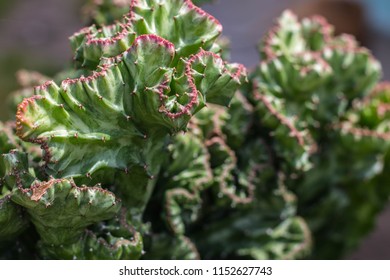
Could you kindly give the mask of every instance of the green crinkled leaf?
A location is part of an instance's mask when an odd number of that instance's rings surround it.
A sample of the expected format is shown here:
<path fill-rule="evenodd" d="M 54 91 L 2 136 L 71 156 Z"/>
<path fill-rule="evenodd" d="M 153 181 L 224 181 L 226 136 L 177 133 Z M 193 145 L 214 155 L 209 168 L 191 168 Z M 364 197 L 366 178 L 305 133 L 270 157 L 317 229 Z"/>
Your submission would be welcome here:
<path fill-rule="evenodd" d="M 302 116 L 304 121 L 315 130 L 318 126 L 318 122 L 323 123 L 339 120 L 345 112 L 353 99 L 365 96 L 378 81 L 381 75 L 381 68 L 379 63 L 375 60 L 367 49 L 360 47 L 353 37 L 345 35 L 333 36 L 333 28 L 322 17 L 305 18 L 300 23 L 292 12 L 285 12 L 280 18 L 277 26 L 270 31 L 261 45 L 263 60 L 256 73 L 260 90 L 289 101 L 289 106 L 294 113 Z"/>
<path fill-rule="evenodd" d="M 20 122 L 25 121 L 19 128 L 20 135 L 25 139 L 37 138 L 41 140 L 49 142 L 50 150 L 45 151 L 50 155 L 49 169 L 53 175 L 69 176 L 84 175 L 105 167 L 119 168 L 123 170 L 130 169 L 132 165 L 144 165 L 148 162 L 143 157 L 140 146 L 150 147 L 150 138 L 138 129 L 134 123 L 138 120 L 137 113 L 133 114 L 129 108 L 143 101 L 143 96 L 150 96 L 151 102 L 150 107 L 157 106 L 156 110 L 158 115 L 158 95 L 152 91 L 159 87 L 158 79 L 163 79 L 165 70 L 158 71 L 152 64 L 148 70 L 143 68 L 138 71 L 133 64 L 130 69 L 133 71 L 132 84 L 123 82 L 129 80 L 129 71 L 125 62 L 132 63 L 136 58 L 137 49 L 141 46 L 137 44 L 131 52 L 125 54 L 124 62 L 95 74 L 94 78 L 82 78 L 78 80 L 64 81 L 61 87 L 51 84 L 37 90 L 38 95 L 26 100 L 19 108 Z M 147 80 L 143 77 L 139 78 L 139 84 L 135 82 L 140 73 L 150 72 L 156 70 L 156 79 Z M 149 55 L 153 55 L 153 38 L 142 37 L 138 40 L 151 47 Z M 171 56 L 168 49 L 161 45 L 156 45 L 167 55 L 168 63 Z M 139 85 L 143 88 L 134 95 L 132 93 Z M 148 93 L 143 93 L 145 85 L 149 88 Z M 164 65 L 162 58 L 159 65 Z M 138 110 L 139 114 L 142 114 L 142 110 Z M 160 114 L 163 121 L 164 115 Z"/>
<path fill-rule="evenodd" d="M 208 92 L 203 92 L 200 96 L 190 75 L 181 87 L 184 92 L 176 91 L 177 83 L 171 89 L 169 85 L 174 69 L 169 67 L 173 54 L 173 45 L 153 35 L 145 35 L 137 38 L 131 49 L 118 58 L 119 62 L 106 66 L 89 77 L 63 81 L 60 87 L 52 82 L 37 88 L 37 95 L 25 100 L 18 108 L 18 134 L 22 139 L 45 144 L 46 156 L 50 158 L 48 162 L 49 174 L 61 177 L 90 175 L 101 168 L 115 168 L 131 172 L 131 168 L 149 166 L 155 148 L 167 132 L 173 133 L 185 128 L 192 114 L 201 108 L 202 96 L 207 96 Z M 209 53 L 201 53 L 186 62 L 186 72 L 191 72 L 193 60 L 209 55 Z M 224 95 L 229 96 L 234 90 L 230 81 L 229 85 L 220 85 L 220 90 L 227 86 Z M 233 78 L 237 87 L 238 78 Z M 214 68 L 209 71 L 219 71 Z"/>
<path fill-rule="evenodd" d="M 152 237 L 150 248 L 143 258 L 143 259 L 156 260 L 195 260 L 199 259 L 199 254 L 195 246 L 189 238 L 181 235 L 177 236 L 171 236 L 164 234 L 156 235 Z"/>
<path fill-rule="evenodd" d="M 230 205 L 231 202 L 233 205 L 240 204 L 246 204 L 253 201 L 254 187 L 249 180 L 247 180 L 246 176 L 240 176 L 240 171 L 237 167 L 237 157 L 235 152 L 227 145 L 223 139 L 217 136 L 206 141 L 206 145 L 210 154 L 210 163 L 213 173 L 213 186 L 222 203 L 222 198 L 226 199 Z"/>
<path fill-rule="evenodd" d="M 301 28 L 300 24 L 296 16 L 290 11 L 285 11 L 278 19 L 275 27 L 268 33 L 263 42 L 259 46 L 259 51 L 261 52 L 262 58 L 267 59 L 271 59 L 276 56 L 283 55 L 289 55 L 292 53 L 299 53 L 304 51 L 306 47 L 306 43 L 299 32 Z"/>
<path fill-rule="evenodd" d="M 244 143 L 253 123 L 253 107 L 240 92 L 237 92 L 233 98 L 228 110 L 220 106 L 212 104 L 202 110 L 198 113 L 193 121 L 202 132 L 203 138 L 208 139 L 217 134 L 218 135 L 223 134 L 228 145 L 234 149 L 239 149 Z"/>
<path fill-rule="evenodd" d="M 97 24 L 98 26 L 111 24 L 115 22 L 116 20 L 120 20 L 122 16 L 128 12 L 131 4 L 132 0 L 107 0 L 99 1 L 89 0 L 83 8 L 82 13 L 83 11 L 83 17 L 89 22 Z M 213 0 L 191 0 L 195 5 L 199 6 L 204 4 L 213 2 Z"/>
<path fill-rule="evenodd" d="M 163 38 L 171 42 L 175 45 L 176 55 L 176 61 L 181 57 L 187 57 L 192 54 L 196 53 L 202 48 L 208 50 L 213 46 L 214 42 L 221 32 L 222 28 L 218 21 L 196 6 L 190 0 L 171 0 L 167 1 L 155 0 L 135 0 L 131 2 L 130 12 L 120 21 L 113 25 L 97 29 L 93 26 L 82 30 L 71 37 L 72 47 L 76 54 L 75 59 L 91 69 L 94 69 L 99 63 L 101 57 L 111 57 L 121 53 L 130 47 L 135 37 L 145 34 L 153 34 Z"/>
<path fill-rule="evenodd" d="M 119 0 L 115 1 L 109 0 L 98 1 L 92 0 L 88 0 L 84 6 L 82 10 L 84 19 L 98 25 L 106 25 L 114 23 L 114 21 L 120 19 L 123 15 L 129 11 L 129 7 L 132 1 L 133 0 Z"/>
<path fill-rule="evenodd" d="M 262 246 L 255 246 L 248 248 L 238 249 L 237 255 L 242 258 L 256 259 L 258 260 L 281 259 L 301 259 L 306 257 L 311 247 L 311 242 L 310 231 L 305 221 L 299 217 L 293 217 L 295 218 L 288 219 L 284 221 L 276 227 L 266 233 L 268 241 Z"/>
<path fill-rule="evenodd" d="M 260 89 L 271 93 L 278 97 L 308 100 L 308 93 L 315 91 L 325 83 L 332 74 L 332 68 L 317 54 L 308 52 L 306 53 L 299 54 L 293 57 L 279 56 L 267 62 L 262 63 L 259 68 L 260 74 L 262 78 L 258 85 Z"/>
<path fill-rule="evenodd" d="M 55 246 L 42 243 L 39 244 L 39 248 L 43 256 L 48 259 L 66 259 L 89 260 L 126 260 L 139 259 L 143 253 L 143 243 L 141 234 L 134 229 L 126 220 L 126 211 L 122 211 L 117 217 L 106 222 L 103 222 L 96 225 L 90 230 L 85 230 L 84 232 L 77 242 L 72 244 Z"/>
<path fill-rule="evenodd" d="M 202 257 L 206 259 L 226 258 L 239 259 L 289 259 L 304 258 L 310 252 L 311 244 L 311 234 L 304 220 L 296 216 L 295 198 L 284 187 L 274 188 L 273 178 L 266 183 L 265 176 L 260 179 L 255 179 L 256 183 L 256 197 L 253 202 L 244 206 L 238 206 L 224 214 L 216 209 L 208 213 L 204 220 L 190 236 L 198 248 Z"/>
<path fill-rule="evenodd" d="M 337 135 L 340 147 L 335 147 L 336 156 L 342 156 L 347 153 L 351 163 L 348 167 L 350 176 L 362 180 L 368 180 L 382 173 L 385 163 L 385 156 L 390 147 L 390 116 L 389 112 L 390 104 L 390 91 L 387 84 L 379 84 L 369 96 L 359 102 L 355 102 L 354 106 L 346 113 L 346 120 L 334 126 L 334 129 Z"/>
<path fill-rule="evenodd" d="M 340 91 L 347 100 L 351 100 L 354 98 L 361 98 L 368 94 L 379 80 L 381 76 L 381 64 L 373 58 L 370 51 L 364 48 L 357 47 L 351 50 L 346 45 L 341 47 L 325 48 L 323 51 L 323 57 L 332 69 L 334 73 L 333 78 L 328 84 L 327 86 L 335 92 Z"/>
<path fill-rule="evenodd" d="M 365 99 L 360 102 L 356 103 L 353 109 L 348 112 L 347 116 L 347 120 L 355 126 L 358 126 L 364 129 L 375 130 L 379 134 L 384 134 L 390 131 L 390 87 L 389 83 L 381 83 L 383 84 L 378 84 L 371 94 Z"/>
<path fill-rule="evenodd" d="M 240 85 L 246 81 L 246 70 L 241 64 L 232 64 L 228 65 L 217 55 L 211 52 L 201 51 L 195 56 L 190 57 L 189 61 L 191 61 L 191 74 L 194 78 L 194 82 L 198 90 L 202 93 L 208 93 L 205 96 L 205 102 L 225 106 L 229 105 L 237 88 L 237 84 Z M 175 85 L 178 91 L 182 91 L 179 86 L 184 84 L 183 80 L 187 79 L 185 74 L 189 69 L 185 66 L 186 60 L 182 65 L 178 65 L 178 69 L 184 69 L 183 73 L 180 78 L 175 82 L 180 85 Z M 227 90 L 225 94 L 221 94 L 221 89 Z"/>
<path fill-rule="evenodd" d="M 21 88 L 9 94 L 7 100 L 10 116 L 14 119 L 18 104 L 22 102 L 24 98 L 31 97 L 34 93 L 34 87 L 44 83 L 50 79 L 50 78 L 38 72 L 24 69 L 17 71 L 16 76 L 18 83 Z"/>
<path fill-rule="evenodd" d="M 42 239 L 43 243 L 57 245 L 65 245 L 75 243 L 80 237 L 87 226 L 112 217 L 117 213 L 120 208 L 120 203 L 112 193 L 97 187 L 78 187 L 71 181 L 64 179 L 52 179 L 46 182 L 38 182 L 34 184 L 29 188 L 20 188 L 14 191 L 12 198 L 13 202 L 18 204 L 25 208 Z"/>
<path fill-rule="evenodd" d="M 185 225 L 196 220 L 201 201 L 200 194 L 210 183 L 212 179 L 212 175 L 209 163 L 209 156 L 206 148 L 200 140 L 192 132 L 185 135 L 180 135 L 176 136 L 172 144 L 168 147 L 171 155 L 169 159 L 170 163 L 169 167 L 163 170 L 163 176 L 157 184 L 158 187 L 164 186 L 164 217 L 169 228 L 175 234 L 185 234 Z"/>
<path fill-rule="evenodd" d="M 275 153 L 283 159 L 283 165 L 288 169 L 306 171 L 312 167 L 309 158 L 312 153 L 316 151 L 315 143 L 309 131 L 298 116 L 290 114 L 287 110 L 288 106 L 283 100 L 276 98 L 270 94 L 262 94 L 257 92 L 254 96 L 257 100 L 257 105 L 255 109 L 256 113 L 256 120 L 262 127 L 267 128 L 272 139 L 275 151 Z"/>

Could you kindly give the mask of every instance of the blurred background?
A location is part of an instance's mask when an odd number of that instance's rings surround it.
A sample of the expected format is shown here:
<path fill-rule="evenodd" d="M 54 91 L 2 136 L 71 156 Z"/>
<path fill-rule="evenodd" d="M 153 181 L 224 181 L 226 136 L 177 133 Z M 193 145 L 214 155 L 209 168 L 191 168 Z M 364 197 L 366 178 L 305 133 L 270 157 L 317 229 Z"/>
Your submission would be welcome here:
<path fill-rule="evenodd" d="M 259 61 L 256 48 L 258 42 L 273 25 L 276 17 L 280 15 L 283 10 L 290 9 L 301 17 L 320 14 L 326 17 L 330 23 L 336 26 L 336 33 L 349 33 L 355 35 L 362 44 L 372 50 L 375 57 L 382 63 L 384 75 L 383 80 L 390 80 L 390 0 L 384 0 L 239 0 L 216 0 L 212 5 L 206 4 L 203 8 L 219 19 L 224 27 L 224 35 L 231 39 L 231 61 L 242 63 L 249 68 L 255 67 Z M 5 120 L 12 117 L 7 108 L 6 96 L 18 87 L 15 74 L 20 69 L 36 70 L 49 76 L 65 68 L 69 63 L 72 56 L 67 38 L 86 24 L 82 21 L 81 8 L 85 1 L 77 0 L 0 0 L 0 119 Z M 361 247 L 347 257 L 353 259 L 390 259 L 390 251 L 386 245 L 390 243 L 390 204 L 388 208 L 378 219 L 376 230 L 370 234 Z"/>

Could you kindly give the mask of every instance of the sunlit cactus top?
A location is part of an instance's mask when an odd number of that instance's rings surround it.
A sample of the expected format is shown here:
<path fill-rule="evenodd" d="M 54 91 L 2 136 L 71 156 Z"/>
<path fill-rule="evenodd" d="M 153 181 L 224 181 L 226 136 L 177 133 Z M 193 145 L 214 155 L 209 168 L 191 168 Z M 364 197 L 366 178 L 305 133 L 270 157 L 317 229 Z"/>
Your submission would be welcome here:
<path fill-rule="evenodd" d="M 167 1 L 157 0 L 132 0 L 130 6 L 130 11 L 120 20 L 111 25 L 98 29 L 94 26 L 86 28 L 75 34 L 71 38 L 72 47 L 75 53 L 75 60 L 80 62 L 81 67 L 87 67 L 93 69 L 98 65 L 102 57 L 111 57 L 120 54 L 131 46 L 136 37 L 145 34 L 154 34 L 169 41 L 174 45 L 175 51 L 175 55 L 174 64 L 182 57 L 187 57 L 197 52 L 202 48 L 205 50 L 213 49 L 218 51 L 220 49 L 213 44 L 222 31 L 222 26 L 216 19 L 196 6 L 189 0 L 171 0 Z"/>
<path fill-rule="evenodd" d="M 151 149 L 158 151 L 156 143 L 163 143 L 164 135 L 184 130 L 192 115 L 201 109 L 206 102 L 228 105 L 236 89 L 245 78 L 245 70 L 242 65 L 226 64 L 214 51 L 214 42 L 222 30 L 217 20 L 187 0 L 153 1 L 138 0 L 131 3 L 130 11 L 121 22 L 97 30 L 93 27 L 84 29 L 71 38 L 76 60 L 82 62 L 81 66 L 96 70 L 78 78 L 64 80 L 60 85 L 50 81 L 36 88 L 36 95 L 23 101 L 18 107 L 17 120 L 17 134 L 24 140 L 40 143 L 45 150 L 49 172 L 55 176 L 90 176 L 96 171 L 105 167 L 120 169 L 128 173 L 133 168 L 144 167 L 149 177 L 154 174 L 153 166 Z"/>

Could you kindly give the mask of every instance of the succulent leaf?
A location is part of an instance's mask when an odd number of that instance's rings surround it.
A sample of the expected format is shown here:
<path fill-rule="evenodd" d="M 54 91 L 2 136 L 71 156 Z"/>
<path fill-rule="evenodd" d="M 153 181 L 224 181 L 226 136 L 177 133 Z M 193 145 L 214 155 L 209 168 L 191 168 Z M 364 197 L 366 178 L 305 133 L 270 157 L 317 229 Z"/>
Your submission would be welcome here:
<path fill-rule="evenodd" d="M 18 109 L 17 133 L 22 139 L 36 142 L 47 143 L 49 147 L 45 152 L 50 159 L 48 166 L 50 174 L 63 177 L 93 174 L 96 170 L 107 167 L 130 171 L 131 166 L 143 166 L 148 164 L 146 147 L 157 138 L 161 138 L 159 130 L 171 133 L 184 129 L 192 114 L 201 108 L 200 96 L 191 75 L 195 58 L 187 61 L 184 86 L 179 89 L 188 88 L 185 92 L 176 91 L 176 82 L 172 89 L 169 85 L 172 78 L 173 68 L 169 67 L 173 57 L 174 51 L 172 44 L 154 35 L 145 35 L 137 38 L 132 47 L 119 58 L 117 63 L 102 67 L 101 72 L 95 72 L 89 77 L 63 81 L 60 87 L 51 81 L 37 88 L 36 95 L 23 101 Z M 228 77 L 229 82 L 215 87 L 221 89 L 226 87 L 225 97 L 217 97 L 226 102 L 228 98 L 238 85 L 238 78 Z M 208 92 L 202 92 L 201 99 L 206 99 Z M 208 53 L 200 53 L 196 58 L 210 55 Z"/>
<path fill-rule="evenodd" d="M 175 62 L 181 57 L 187 57 L 198 52 L 202 48 L 208 50 L 213 46 L 214 42 L 223 30 L 218 21 L 213 17 L 194 5 L 190 0 L 171 0 L 167 1 L 155 0 L 132 0 L 130 6 L 130 11 L 122 20 L 117 22 L 112 25 L 97 29 L 93 26 L 82 30 L 71 37 L 72 47 L 75 53 L 75 60 L 80 61 L 83 66 L 93 69 L 99 64 L 101 57 L 111 57 L 120 54 L 132 45 L 134 38 L 144 34 L 153 34 L 163 38 L 173 43 L 175 47 L 176 55 Z"/>
<path fill-rule="evenodd" d="M 193 243 L 188 237 L 181 235 L 173 237 L 166 234 L 162 234 L 153 236 L 152 243 L 148 252 L 143 259 L 158 260 L 196 260 L 200 258 L 200 257 L 195 245 Z"/>
<path fill-rule="evenodd" d="M 280 18 L 277 25 L 269 33 L 260 46 L 263 61 L 256 72 L 259 78 L 259 89 L 289 101 L 292 107 L 296 110 L 295 114 L 312 116 L 310 120 L 305 120 L 311 126 L 315 125 L 318 121 L 322 123 L 337 120 L 343 115 L 353 99 L 365 96 L 379 80 L 381 73 L 381 67 L 368 50 L 359 46 L 353 37 L 344 35 L 333 36 L 333 27 L 320 17 L 307 18 L 299 22 L 296 16 L 287 10 Z M 302 102 L 306 106 L 301 106 Z"/>
<path fill-rule="evenodd" d="M 200 140 L 194 135 L 190 135 L 193 133 L 187 133 L 189 134 L 176 136 L 173 144 L 169 147 L 171 155 L 170 160 L 171 162 L 170 167 L 163 171 L 163 176 L 162 181 L 156 184 L 163 185 L 165 190 L 165 217 L 167 225 L 172 232 L 179 235 L 185 235 L 185 225 L 197 219 L 197 211 L 201 202 L 201 191 L 208 187 L 212 179 L 212 172 L 209 163 L 209 155 L 206 148 Z"/>
<path fill-rule="evenodd" d="M 42 239 L 45 244 L 62 245 L 75 243 L 80 237 L 87 226 L 112 217 L 117 213 L 120 208 L 120 203 L 112 193 L 97 187 L 78 187 L 71 181 L 64 179 L 52 179 L 46 182 L 37 182 L 28 188 L 20 188 L 15 191 L 12 197 L 13 201 L 25 208 Z"/>
<path fill-rule="evenodd" d="M 287 168 L 287 178 L 286 185 L 297 194 L 299 214 L 304 217 L 315 237 L 315 242 L 312 257 L 319 258 L 337 258 L 357 245 L 359 241 L 373 226 L 375 216 L 384 206 L 389 194 L 383 183 L 387 179 L 386 171 L 388 167 L 387 156 L 389 147 L 387 105 L 386 86 L 380 86 L 375 94 L 369 94 L 381 76 L 381 67 L 368 50 L 361 47 L 352 36 L 344 35 L 334 36 L 332 27 L 322 17 L 312 17 L 300 21 L 290 12 L 285 12 L 281 17 L 276 27 L 269 33 L 261 46 L 261 54 L 264 60 L 254 75 L 251 82 L 255 90 L 247 95 L 255 107 L 261 122 L 260 128 L 266 129 L 271 136 L 268 141 L 279 160 L 289 162 L 301 162 L 297 159 L 310 157 L 310 167 L 299 173 Z M 295 142 L 287 141 L 289 133 L 285 126 L 278 124 L 277 118 L 271 118 L 265 109 L 283 117 L 287 121 L 282 123 L 289 124 L 302 134 L 302 139 L 312 139 L 303 143 L 312 143 L 314 149 L 306 149 L 306 154 L 292 146 Z"/>
<path fill-rule="evenodd" d="M 54 246 L 53 244 L 49 245 L 42 242 L 39 244 L 39 248 L 43 256 L 48 259 L 66 259 L 89 260 L 126 260 L 139 259 L 143 253 L 143 243 L 141 234 L 134 229 L 126 220 L 126 211 L 123 210 L 114 218 L 105 222 L 100 223 L 92 227 L 92 229 L 85 230 L 77 242 L 71 244 L 59 245 Z"/>

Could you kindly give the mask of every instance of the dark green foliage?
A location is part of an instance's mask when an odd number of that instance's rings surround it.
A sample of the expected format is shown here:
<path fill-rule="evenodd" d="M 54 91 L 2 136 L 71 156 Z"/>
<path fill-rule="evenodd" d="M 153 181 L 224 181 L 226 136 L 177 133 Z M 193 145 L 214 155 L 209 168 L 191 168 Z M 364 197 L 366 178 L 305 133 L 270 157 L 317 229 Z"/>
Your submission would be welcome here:
<path fill-rule="evenodd" d="M 302 172 L 294 173 L 291 168 L 287 169 L 288 187 L 298 196 L 298 212 L 308 223 L 313 235 L 314 243 L 312 258 L 338 258 L 357 246 L 359 242 L 374 226 L 376 214 L 387 204 L 389 193 L 389 184 L 385 182 L 388 175 L 386 158 L 389 151 L 389 117 L 388 113 L 389 91 L 387 86 L 380 86 L 374 89 L 381 75 L 380 66 L 367 49 L 360 47 L 354 38 L 346 35 L 334 37 L 332 27 L 321 16 L 299 21 L 289 12 L 285 12 L 279 20 L 278 24 L 267 36 L 260 46 L 263 61 L 253 76 L 252 82 L 254 90 L 248 94 L 253 103 L 260 99 L 269 109 L 267 114 L 262 103 L 255 105 L 266 118 L 261 120 L 263 128 L 269 131 L 276 155 L 280 158 L 282 166 L 291 164 L 293 158 L 309 160 L 304 166 L 311 167 Z M 302 143 L 312 143 L 312 148 L 307 149 L 309 158 L 304 153 L 294 154 L 300 149 L 292 147 L 286 139 L 287 133 L 278 129 L 283 124 L 293 127 L 291 135 L 301 135 Z M 269 114 L 273 114 L 281 120 L 281 125 L 269 118 Z"/>

